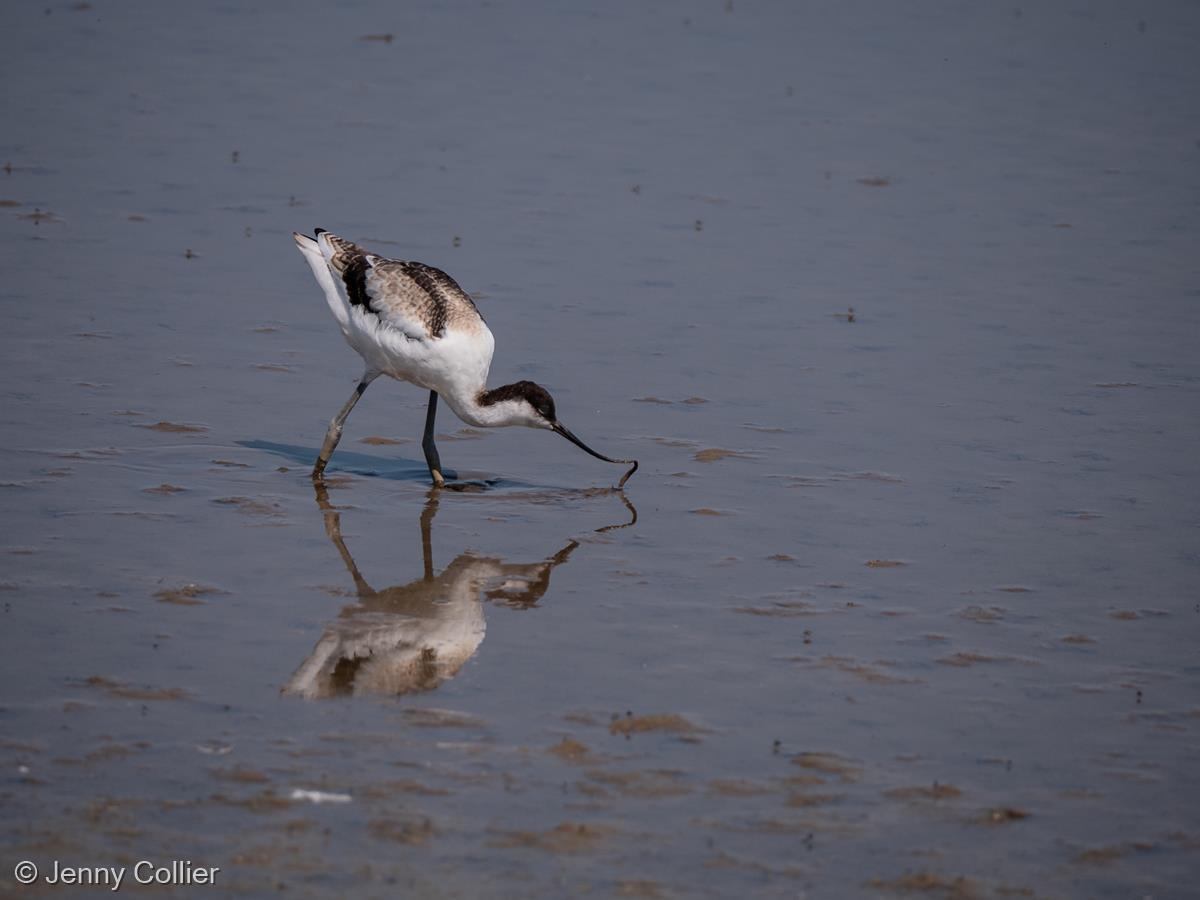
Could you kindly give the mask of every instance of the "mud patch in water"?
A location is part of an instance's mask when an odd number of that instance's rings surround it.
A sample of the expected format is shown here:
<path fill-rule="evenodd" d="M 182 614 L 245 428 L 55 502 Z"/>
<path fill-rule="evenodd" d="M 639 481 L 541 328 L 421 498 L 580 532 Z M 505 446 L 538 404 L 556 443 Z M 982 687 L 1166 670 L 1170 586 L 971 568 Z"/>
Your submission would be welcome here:
<path fill-rule="evenodd" d="M 162 420 L 153 424 L 136 426 L 150 430 L 165 433 L 203 433 L 209 431 L 206 426 L 183 424 Z"/>

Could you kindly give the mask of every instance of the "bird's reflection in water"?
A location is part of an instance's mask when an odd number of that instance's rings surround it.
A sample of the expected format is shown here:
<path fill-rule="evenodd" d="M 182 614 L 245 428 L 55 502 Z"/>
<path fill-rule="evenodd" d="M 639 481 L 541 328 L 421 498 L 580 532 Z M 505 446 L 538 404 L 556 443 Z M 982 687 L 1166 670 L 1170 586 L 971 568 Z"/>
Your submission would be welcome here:
<path fill-rule="evenodd" d="M 431 531 L 441 492 L 432 490 L 420 516 L 424 572 L 421 579 L 376 591 L 363 577 L 341 534 L 339 511 L 330 503 L 324 483 L 315 483 L 317 502 L 323 513 L 325 529 L 353 579 L 359 600 L 343 609 L 284 687 L 282 692 L 311 699 L 366 693 L 399 695 L 435 689 L 441 682 L 454 676 L 482 643 L 486 627 L 482 598 L 518 609 L 533 608 L 548 590 L 552 569 L 565 562 L 579 545 L 574 539 L 545 560 L 527 564 L 507 563 L 501 559 L 461 553 L 439 575 L 434 573 Z M 633 524 L 637 512 L 622 494 L 618 494 L 632 515 L 632 521 L 597 530 L 604 531 Z"/>

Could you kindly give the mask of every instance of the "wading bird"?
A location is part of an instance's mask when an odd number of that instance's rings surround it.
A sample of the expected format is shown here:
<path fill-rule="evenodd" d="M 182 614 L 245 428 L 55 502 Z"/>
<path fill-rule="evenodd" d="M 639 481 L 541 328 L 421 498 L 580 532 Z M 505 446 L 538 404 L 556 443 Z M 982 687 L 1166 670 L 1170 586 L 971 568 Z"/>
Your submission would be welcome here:
<path fill-rule="evenodd" d="M 557 420 L 554 401 L 545 388 L 526 380 L 488 390 L 486 383 L 495 344 L 493 336 L 471 299 L 447 273 L 421 263 L 383 258 L 318 227 L 312 237 L 293 232 L 295 242 L 309 264 L 348 343 L 365 360 L 365 372 L 351 397 L 331 422 L 312 474 L 320 478 L 339 440 L 346 419 L 368 386 L 382 373 L 430 391 L 422 446 L 434 485 L 441 488 L 445 481 L 434 439 L 434 426 L 439 395 L 469 425 L 480 427 L 522 426 L 553 430 L 599 460 L 631 465 L 616 487 L 621 488 L 638 467 L 637 461 L 612 459 L 594 451 Z"/>

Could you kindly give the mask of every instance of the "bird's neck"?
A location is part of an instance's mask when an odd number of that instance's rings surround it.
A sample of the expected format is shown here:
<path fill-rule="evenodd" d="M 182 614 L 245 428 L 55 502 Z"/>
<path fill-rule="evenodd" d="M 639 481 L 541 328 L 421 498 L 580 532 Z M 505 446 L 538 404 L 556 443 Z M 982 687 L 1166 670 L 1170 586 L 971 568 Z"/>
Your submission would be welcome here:
<path fill-rule="evenodd" d="M 482 394 L 469 398 L 463 408 L 455 410 L 459 417 L 474 427 L 501 427 L 516 424 L 514 413 L 509 403 L 484 403 L 480 401 Z"/>
<path fill-rule="evenodd" d="M 513 398 L 506 390 L 507 385 L 491 390 L 481 390 L 471 394 L 449 395 L 445 396 L 446 401 L 460 419 L 473 427 L 503 427 L 520 425 L 538 427 L 540 423 L 535 420 L 528 405 Z"/>

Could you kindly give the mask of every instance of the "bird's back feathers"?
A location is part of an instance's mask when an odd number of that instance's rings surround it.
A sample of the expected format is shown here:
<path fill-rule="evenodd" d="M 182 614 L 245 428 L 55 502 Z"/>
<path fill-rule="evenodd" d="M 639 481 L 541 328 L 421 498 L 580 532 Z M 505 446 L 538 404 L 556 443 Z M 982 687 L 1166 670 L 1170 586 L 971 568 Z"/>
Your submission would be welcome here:
<path fill-rule="evenodd" d="M 477 331 L 483 320 L 470 296 L 446 272 L 419 262 L 391 259 L 371 253 L 352 242 L 318 228 L 315 241 L 335 283 L 348 303 L 378 317 L 381 324 L 402 333 L 411 340 L 427 340 L 443 338 L 447 328 L 469 332 Z"/>

